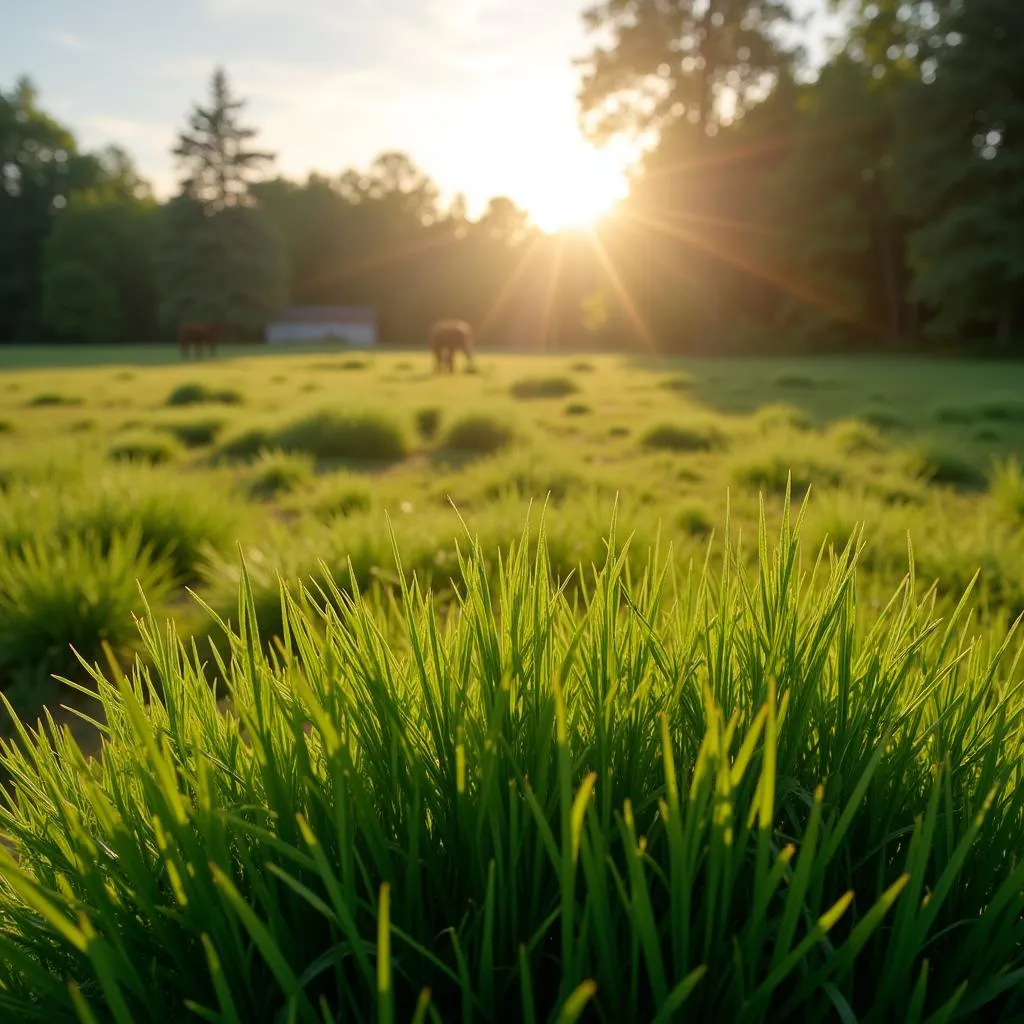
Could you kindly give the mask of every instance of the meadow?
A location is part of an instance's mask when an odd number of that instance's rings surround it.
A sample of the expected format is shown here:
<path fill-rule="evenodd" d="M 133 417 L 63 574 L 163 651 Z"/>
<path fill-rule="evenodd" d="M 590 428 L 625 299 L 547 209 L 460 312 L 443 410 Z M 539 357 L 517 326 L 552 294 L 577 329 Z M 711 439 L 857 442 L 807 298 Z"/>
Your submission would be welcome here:
<path fill-rule="evenodd" d="M 1024 1020 L 1024 807 L 1018 619 L 1024 597 L 1024 366 L 906 359 L 677 360 L 603 355 L 480 355 L 476 373 L 436 377 L 424 352 L 230 352 L 211 362 L 182 364 L 170 349 L 72 351 L 62 365 L 42 366 L 33 350 L 0 351 L 0 690 L 12 713 L 1 729 L 0 1007 L 16 1020 Z"/>

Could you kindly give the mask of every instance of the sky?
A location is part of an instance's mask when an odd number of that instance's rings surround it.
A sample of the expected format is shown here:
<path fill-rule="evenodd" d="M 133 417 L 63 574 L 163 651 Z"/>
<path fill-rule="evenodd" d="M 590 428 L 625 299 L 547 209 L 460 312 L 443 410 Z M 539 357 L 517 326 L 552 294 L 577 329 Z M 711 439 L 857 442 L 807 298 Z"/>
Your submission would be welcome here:
<path fill-rule="evenodd" d="M 575 97 L 579 76 L 571 61 L 589 49 L 579 15 L 585 0 L 26 0 L 0 0 L 0 87 L 9 88 L 20 74 L 29 74 L 40 90 L 42 107 L 74 130 L 86 150 L 113 143 L 125 146 L 160 196 L 174 192 L 175 168 L 169 151 L 192 103 L 205 99 L 212 68 L 223 64 L 236 93 L 248 100 L 246 121 L 260 129 L 259 145 L 277 152 L 276 170 L 302 180 L 312 170 L 335 175 L 350 167 L 365 168 L 381 151 L 401 150 L 437 182 L 444 195 L 464 192 L 475 215 L 492 195 L 509 195 L 545 227 L 582 216 L 622 187 L 626 150 L 595 152 L 579 135 Z"/>

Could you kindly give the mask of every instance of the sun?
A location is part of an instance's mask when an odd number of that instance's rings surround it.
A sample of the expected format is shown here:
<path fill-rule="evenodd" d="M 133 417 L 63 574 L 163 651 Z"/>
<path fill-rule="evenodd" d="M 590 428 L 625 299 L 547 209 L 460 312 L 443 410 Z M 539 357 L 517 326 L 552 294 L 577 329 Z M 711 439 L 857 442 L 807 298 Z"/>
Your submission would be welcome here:
<path fill-rule="evenodd" d="M 522 196 L 522 203 L 535 224 L 546 233 L 590 231 L 627 195 L 628 187 L 624 166 L 606 152 L 581 147 L 569 162 L 549 165 L 549 173 L 541 177 L 530 191 Z"/>

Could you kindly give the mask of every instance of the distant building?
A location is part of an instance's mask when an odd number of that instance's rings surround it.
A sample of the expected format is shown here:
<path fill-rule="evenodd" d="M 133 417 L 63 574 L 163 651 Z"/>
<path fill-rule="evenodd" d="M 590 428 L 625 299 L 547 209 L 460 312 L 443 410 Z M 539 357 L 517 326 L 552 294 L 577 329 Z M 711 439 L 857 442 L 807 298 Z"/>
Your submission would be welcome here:
<path fill-rule="evenodd" d="M 378 328 L 376 311 L 372 308 L 358 307 L 310 306 L 294 308 L 286 311 L 274 322 L 266 327 L 265 336 L 268 344 L 322 342 L 336 342 L 362 347 L 375 346 L 378 341 Z"/>

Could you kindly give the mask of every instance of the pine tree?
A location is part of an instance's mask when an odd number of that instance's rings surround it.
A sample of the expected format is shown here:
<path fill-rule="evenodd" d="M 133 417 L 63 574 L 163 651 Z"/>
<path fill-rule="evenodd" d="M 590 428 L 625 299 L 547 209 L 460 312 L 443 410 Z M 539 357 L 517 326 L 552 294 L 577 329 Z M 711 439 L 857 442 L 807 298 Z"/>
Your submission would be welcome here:
<path fill-rule="evenodd" d="M 239 115 L 245 103 L 232 97 L 225 71 L 217 68 L 211 82 L 211 102 L 209 107 L 195 106 L 189 116 L 189 129 L 181 134 L 173 152 L 185 169 L 186 175 L 181 184 L 182 192 L 199 203 L 209 212 L 215 212 L 246 200 L 250 183 L 261 166 L 273 160 L 274 154 L 247 148 L 247 144 L 256 136 L 257 130 L 240 124 Z"/>
<path fill-rule="evenodd" d="M 197 106 L 191 113 L 188 132 L 182 133 L 173 152 L 187 165 L 180 195 L 165 206 L 158 260 L 161 321 L 168 330 L 190 321 L 223 323 L 245 335 L 256 335 L 287 299 L 287 259 L 285 242 L 261 207 L 251 187 L 257 167 L 272 159 L 272 155 L 246 147 L 257 132 L 239 124 L 238 115 L 244 103 L 232 98 L 224 72 L 218 68 L 213 77 L 209 110 Z"/>

